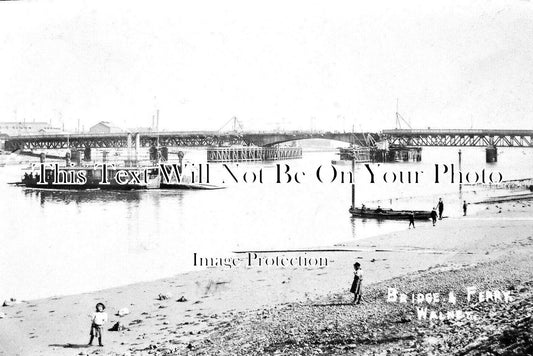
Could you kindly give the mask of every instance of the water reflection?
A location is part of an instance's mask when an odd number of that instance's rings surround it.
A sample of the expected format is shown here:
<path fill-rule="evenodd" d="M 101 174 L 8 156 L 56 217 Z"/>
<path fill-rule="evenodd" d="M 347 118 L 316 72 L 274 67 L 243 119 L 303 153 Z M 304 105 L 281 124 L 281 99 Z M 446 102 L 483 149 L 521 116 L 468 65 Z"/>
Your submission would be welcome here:
<path fill-rule="evenodd" d="M 38 200 L 43 208 L 47 204 L 59 204 L 68 205 L 72 203 L 76 204 L 91 203 L 127 202 L 138 202 L 145 200 L 154 206 L 156 211 L 159 209 L 161 199 L 170 199 L 179 206 L 183 206 L 184 191 L 176 190 L 171 190 L 165 191 L 161 190 L 153 191 L 139 190 L 123 191 L 119 190 L 115 191 L 109 190 L 59 190 L 47 189 L 19 188 L 24 197 L 31 199 Z"/>
<path fill-rule="evenodd" d="M 142 192 L 138 191 L 130 191 L 126 192 L 98 190 L 56 190 L 44 189 L 22 188 L 21 190 L 24 196 L 33 199 L 38 199 L 42 207 L 49 203 L 61 204 L 65 204 L 67 205 L 72 203 L 76 204 L 89 203 L 102 203 L 111 201 L 140 201 Z"/>

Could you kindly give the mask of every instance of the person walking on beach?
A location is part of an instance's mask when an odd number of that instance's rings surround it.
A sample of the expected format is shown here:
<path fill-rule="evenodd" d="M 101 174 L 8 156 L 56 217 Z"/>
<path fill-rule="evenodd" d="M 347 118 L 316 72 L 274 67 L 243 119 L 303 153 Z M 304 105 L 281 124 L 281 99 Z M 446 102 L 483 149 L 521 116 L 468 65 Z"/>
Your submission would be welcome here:
<path fill-rule="evenodd" d="M 437 218 L 437 213 L 435 208 L 433 208 L 430 214 L 432 220 L 433 226 L 435 226 Z"/>
<path fill-rule="evenodd" d="M 92 346 L 92 343 L 95 337 L 98 338 L 99 346 L 103 346 L 102 341 L 102 336 L 103 326 L 108 320 L 108 315 L 104 311 L 106 306 L 102 303 L 96 303 L 96 312 L 94 312 L 90 315 L 91 319 L 91 326 L 89 346 Z"/>
<path fill-rule="evenodd" d="M 439 220 L 442 220 L 443 216 L 444 204 L 441 197 L 440 199 L 439 197 L 439 201 L 437 205 L 439 214 Z"/>
<path fill-rule="evenodd" d="M 467 214 L 467 204 L 465 200 L 463 203 L 463 216 L 466 216 Z"/>
<path fill-rule="evenodd" d="M 361 266 L 359 262 L 357 262 L 353 264 L 354 270 L 354 277 L 350 291 L 350 292 L 354 294 L 354 297 L 353 304 L 360 304 L 361 300 L 362 292 L 362 273 Z"/>
<path fill-rule="evenodd" d="M 415 228 L 415 222 L 414 224 L 415 216 L 415 215 L 414 210 L 409 216 L 409 229 L 410 229 L 412 225 L 413 229 Z"/>

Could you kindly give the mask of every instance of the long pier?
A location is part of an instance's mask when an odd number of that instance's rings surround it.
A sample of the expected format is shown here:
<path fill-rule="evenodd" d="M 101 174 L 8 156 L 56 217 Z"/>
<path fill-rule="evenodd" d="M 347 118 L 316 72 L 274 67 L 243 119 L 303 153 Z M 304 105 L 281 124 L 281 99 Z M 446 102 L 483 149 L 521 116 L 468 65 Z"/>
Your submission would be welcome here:
<path fill-rule="evenodd" d="M 254 161 L 284 160 L 302 158 L 302 147 L 248 147 L 244 146 L 242 147 L 220 147 L 208 148 L 207 153 L 207 162 L 231 162 Z"/>

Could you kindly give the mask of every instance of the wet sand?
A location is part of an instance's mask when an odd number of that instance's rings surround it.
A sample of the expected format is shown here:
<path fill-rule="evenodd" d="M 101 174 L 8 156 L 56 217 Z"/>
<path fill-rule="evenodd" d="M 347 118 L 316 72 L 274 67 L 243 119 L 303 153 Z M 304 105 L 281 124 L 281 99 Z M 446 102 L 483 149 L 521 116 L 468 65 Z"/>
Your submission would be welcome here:
<path fill-rule="evenodd" d="M 0 309 L 4 316 L 0 321 L 0 355 L 50 355 L 107 354 L 115 355 L 144 354 L 185 354 L 202 354 L 203 340 L 229 323 L 241 324 L 262 310 L 283 308 L 292 303 L 309 304 L 330 299 L 348 303 L 353 297 L 348 291 L 351 285 L 353 261 L 360 261 L 365 275 L 365 286 L 437 267 L 461 267 L 501 260 L 516 251 L 530 251 L 532 246 L 533 210 L 529 201 L 514 201 L 488 205 L 476 215 L 439 221 L 434 228 L 430 223 L 420 223 L 413 229 L 358 241 L 323 248 L 347 251 L 316 252 L 308 255 L 329 259 L 326 267 L 246 267 L 230 268 L 218 267 L 177 275 L 170 278 L 78 295 L 27 301 Z M 87 347 L 90 325 L 89 315 L 97 302 L 103 302 L 110 317 L 104 335 L 104 347 Z M 236 327 L 227 330 L 228 338 L 238 340 L 235 330 L 244 335 L 251 330 Z M 119 321 L 126 329 L 122 331 L 106 331 Z M 122 308 L 128 308 L 131 314 L 121 317 L 114 315 Z M 158 299 L 159 294 L 167 294 L 170 298 L 163 300 Z M 183 296 L 187 301 L 177 301 Z M 332 235 L 332 241 L 339 240 Z"/>

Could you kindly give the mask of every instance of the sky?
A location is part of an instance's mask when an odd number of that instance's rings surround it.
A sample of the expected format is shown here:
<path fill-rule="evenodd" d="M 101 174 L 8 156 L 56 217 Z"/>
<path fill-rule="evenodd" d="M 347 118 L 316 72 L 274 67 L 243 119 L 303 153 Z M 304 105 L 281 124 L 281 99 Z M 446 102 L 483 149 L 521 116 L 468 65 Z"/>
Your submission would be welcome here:
<path fill-rule="evenodd" d="M 0 121 L 51 121 L 54 126 L 76 129 L 79 122 L 86 129 L 104 119 L 125 127 L 150 127 L 156 108 L 160 113 L 160 128 L 168 130 L 218 130 L 233 117 L 237 117 L 245 130 L 356 130 L 375 131 L 394 128 L 397 99 L 401 114 L 413 128 L 533 128 L 533 4 L 529 1 L 449 1 L 234 1 L 62 1 L 30 1 L 0 2 Z"/>

